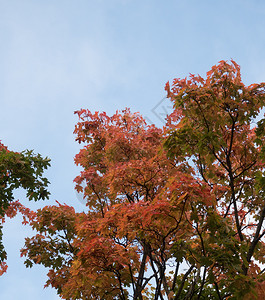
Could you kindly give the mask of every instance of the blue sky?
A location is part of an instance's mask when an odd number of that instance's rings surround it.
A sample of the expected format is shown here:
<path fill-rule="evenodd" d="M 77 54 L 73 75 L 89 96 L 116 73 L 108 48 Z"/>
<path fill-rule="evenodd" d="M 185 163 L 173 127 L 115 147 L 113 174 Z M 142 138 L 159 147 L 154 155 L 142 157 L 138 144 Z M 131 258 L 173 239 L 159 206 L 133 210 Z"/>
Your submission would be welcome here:
<path fill-rule="evenodd" d="M 134 111 L 139 111 L 150 121 L 161 127 L 162 123 L 158 117 L 167 109 L 167 102 L 159 102 L 165 97 L 164 84 L 176 77 L 184 77 L 191 73 L 204 75 L 217 61 L 233 59 L 241 66 L 243 81 L 247 84 L 265 81 L 265 2 L 261 0 L 198 1 L 120 0 L 55 0 L 0 0 L 0 139 L 12 150 L 32 149 L 52 159 L 52 166 L 47 174 L 50 181 L 51 199 L 48 204 L 53 204 L 55 199 L 74 206 L 79 210 L 84 209 L 73 189 L 73 178 L 79 173 L 72 161 L 80 146 L 74 142 L 73 130 L 78 118 L 73 113 L 76 109 L 85 108 L 113 113 L 118 109 L 129 107 Z M 46 277 L 46 269 L 36 266 L 31 269 L 25 268 L 19 256 L 19 249 L 24 245 L 24 237 L 32 234 L 29 229 L 20 225 L 20 216 L 5 224 L 4 240 L 8 254 L 9 272 L 0 278 L 0 298 L 12 300 L 23 299 L 60 299 L 52 289 L 43 289 Z M 36 208 L 44 205 L 44 203 L 29 203 L 30 208 Z M 18 191 L 17 196 L 25 203 L 24 194 Z"/>

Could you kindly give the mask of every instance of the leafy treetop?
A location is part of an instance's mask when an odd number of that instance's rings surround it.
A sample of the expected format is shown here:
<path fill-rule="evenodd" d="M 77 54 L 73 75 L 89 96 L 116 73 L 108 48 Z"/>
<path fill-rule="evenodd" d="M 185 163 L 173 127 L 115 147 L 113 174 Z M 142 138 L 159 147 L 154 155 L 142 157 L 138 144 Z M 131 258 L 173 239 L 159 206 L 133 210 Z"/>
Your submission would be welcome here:
<path fill-rule="evenodd" d="M 75 163 L 84 169 L 75 179 L 77 191 L 82 192 L 87 200 L 87 210 L 77 214 L 72 207 L 66 205 L 48 206 L 35 213 L 29 221 L 31 226 L 38 231 L 38 235 L 27 239 L 22 254 L 26 259 L 26 265 L 41 264 L 49 268 L 47 285 L 53 286 L 64 299 L 218 299 L 264 299 L 265 278 L 263 266 L 265 262 L 264 223 L 265 214 L 264 195 L 265 178 L 264 169 L 264 153 L 265 149 L 264 118 L 253 124 L 264 106 L 265 94 L 265 83 L 246 86 L 242 83 L 239 66 L 233 61 L 229 62 L 222 61 L 208 72 L 206 78 L 192 75 L 187 79 L 175 79 L 172 85 L 166 84 L 167 95 L 174 102 L 174 109 L 163 129 L 147 124 L 139 114 L 133 114 L 127 109 L 110 117 L 103 113 L 92 113 L 88 110 L 78 110 L 79 121 L 75 128 L 76 140 L 84 146 L 75 157 Z"/>
<path fill-rule="evenodd" d="M 0 212 L 1 224 L 5 222 L 5 217 L 14 217 L 19 209 L 24 214 L 28 215 L 29 210 L 16 200 L 15 202 L 13 192 L 15 189 L 22 188 L 27 191 L 26 197 L 30 200 L 36 201 L 41 199 L 43 200 L 48 199 L 49 193 L 47 189 L 49 182 L 43 175 L 44 170 L 50 165 L 50 160 L 47 158 L 42 158 L 40 154 L 35 155 L 32 151 L 17 152 L 9 151 L 0 141 Z M 2 241 L 2 226 L 0 226 L 0 252 L 1 274 L 5 271 L 7 267 L 4 261 L 6 258 L 6 253 Z"/>

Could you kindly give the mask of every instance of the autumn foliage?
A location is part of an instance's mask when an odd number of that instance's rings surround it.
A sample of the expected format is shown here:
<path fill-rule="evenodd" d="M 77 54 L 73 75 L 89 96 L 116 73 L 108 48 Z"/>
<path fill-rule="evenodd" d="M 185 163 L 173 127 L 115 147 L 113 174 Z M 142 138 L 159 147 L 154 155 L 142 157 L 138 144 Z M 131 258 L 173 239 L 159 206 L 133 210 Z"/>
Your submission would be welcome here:
<path fill-rule="evenodd" d="M 41 264 L 49 268 L 47 285 L 54 287 L 63 299 L 244 299 L 265 299 L 265 278 L 263 266 L 265 262 L 264 225 L 265 212 L 264 195 L 265 191 L 264 156 L 265 147 L 264 120 L 255 121 L 265 103 L 265 84 L 244 85 L 241 80 L 239 67 L 234 61 L 228 62 L 222 61 L 208 72 L 206 78 L 192 75 L 187 79 L 175 79 L 171 85 L 167 83 L 166 90 L 174 105 L 174 111 L 168 116 L 166 125 L 161 129 L 147 124 L 141 116 L 126 109 L 110 117 L 104 113 L 92 113 L 88 110 L 76 111 L 79 121 L 75 129 L 76 139 L 83 147 L 75 158 L 75 163 L 82 167 L 82 172 L 75 179 L 77 191 L 84 194 L 87 206 L 84 212 L 75 212 L 74 208 L 66 205 L 48 206 L 31 215 L 30 225 L 38 232 L 33 238 L 27 238 L 21 255 L 26 257 L 25 265 Z"/>

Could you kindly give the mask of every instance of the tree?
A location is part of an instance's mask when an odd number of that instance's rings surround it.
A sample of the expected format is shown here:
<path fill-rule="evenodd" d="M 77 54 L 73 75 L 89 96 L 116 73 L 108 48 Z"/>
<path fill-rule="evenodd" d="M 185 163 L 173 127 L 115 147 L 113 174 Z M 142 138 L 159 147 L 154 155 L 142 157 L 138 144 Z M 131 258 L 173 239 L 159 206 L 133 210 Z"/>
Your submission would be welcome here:
<path fill-rule="evenodd" d="M 15 189 L 22 188 L 27 191 L 27 199 L 36 201 L 41 199 L 44 200 L 48 198 L 49 194 L 47 188 L 49 181 L 43 175 L 44 170 L 50 165 L 50 160 L 47 158 L 42 158 L 40 154 L 36 155 L 31 151 L 28 150 L 21 153 L 10 151 L 0 141 L 0 220 L 1 224 L 5 223 L 5 218 L 8 217 L 12 218 L 16 215 L 17 211 L 21 211 L 24 216 L 30 217 L 29 214 L 31 212 L 18 201 L 14 201 L 14 197 L 13 192 Z M 0 226 L 0 273 L 1 275 L 6 271 L 7 267 L 5 262 L 7 255 L 2 243 L 2 224 Z"/>
<path fill-rule="evenodd" d="M 75 163 L 84 169 L 75 179 L 77 191 L 84 193 L 87 201 L 87 211 L 78 213 L 71 207 L 66 205 L 48 206 L 37 211 L 29 223 L 39 234 L 26 240 L 22 255 L 26 257 L 25 265 L 42 264 L 49 268 L 47 285 L 54 286 L 63 299 L 237 299 L 264 298 L 265 278 L 264 260 L 265 250 L 264 238 L 265 232 L 264 223 L 265 213 L 264 194 L 265 180 L 264 167 L 265 147 L 264 118 L 253 124 L 264 105 L 265 97 L 265 83 L 244 86 L 241 79 L 239 66 L 233 61 L 229 62 L 222 61 L 208 72 L 206 79 L 192 75 L 187 79 L 174 79 L 172 86 L 166 84 L 167 95 L 174 102 L 174 109 L 163 129 L 147 124 L 139 114 L 133 114 L 127 109 L 110 117 L 103 113 L 92 113 L 88 110 L 77 111 L 80 120 L 75 129 L 76 140 L 85 145 L 75 157 Z"/>

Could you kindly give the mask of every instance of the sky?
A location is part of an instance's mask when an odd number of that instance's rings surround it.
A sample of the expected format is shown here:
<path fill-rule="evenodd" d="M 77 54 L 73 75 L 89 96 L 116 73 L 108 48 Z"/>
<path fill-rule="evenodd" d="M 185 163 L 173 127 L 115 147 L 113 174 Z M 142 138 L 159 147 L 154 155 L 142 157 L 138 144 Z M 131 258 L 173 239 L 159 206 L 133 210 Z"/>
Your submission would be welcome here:
<path fill-rule="evenodd" d="M 0 139 L 10 150 L 19 151 L 32 148 L 35 152 L 51 158 L 51 168 L 45 173 L 51 183 L 50 188 L 51 196 L 49 201 L 40 203 L 27 203 L 24 192 L 18 191 L 15 196 L 32 209 L 54 204 L 55 200 L 73 206 L 78 210 L 84 210 L 84 205 L 74 190 L 73 180 L 80 170 L 74 165 L 73 158 L 80 148 L 73 134 L 74 126 L 78 120 L 74 111 L 84 108 L 93 111 L 105 111 L 110 115 L 128 106 L 133 112 L 140 112 L 148 122 L 163 126 L 163 116 L 171 109 L 164 90 L 165 83 L 177 77 L 182 78 L 191 74 L 199 74 L 204 77 L 209 69 L 221 60 L 234 59 L 241 67 L 243 83 L 248 84 L 265 81 L 265 0 L 227 0 L 221 1 L 205 0 L 167 1 L 153 0 L 22 0 L 0 0 Z M 29 299 L 50 300 L 60 299 L 53 288 L 43 289 L 46 279 L 47 269 L 35 265 L 32 269 L 26 269 L 18 251 L 24 246 L 24 238 L 33 234 L 31 230 L 21 224 L 21 217 L 6 222 L 4 229 L 4 242 L 8 255 L 8 272 L 0 278 L 0 299 Z"/>

